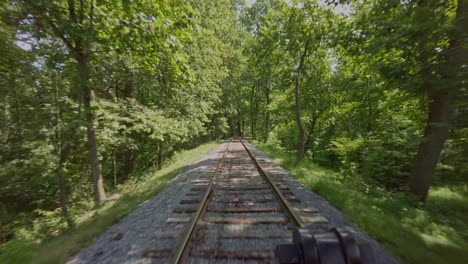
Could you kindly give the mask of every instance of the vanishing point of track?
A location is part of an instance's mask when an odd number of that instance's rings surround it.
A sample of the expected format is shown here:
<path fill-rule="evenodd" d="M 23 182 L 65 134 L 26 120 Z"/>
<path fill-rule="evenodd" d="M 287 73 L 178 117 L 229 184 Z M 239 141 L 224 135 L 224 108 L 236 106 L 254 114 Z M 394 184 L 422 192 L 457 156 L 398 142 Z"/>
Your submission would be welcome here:
<path fill-rule="evenodd" d="M 211 262 L 236 263 L 270 263 L 275 262 L 275 245 L 290 242 L 292 229 L 306 226 L 321 229 L 327 221 L 313 209 L 301 207 L 301 201 L 295 197 L 280 174 L 271 176 L 262 167 L 243 140 L 230 140 L 227 145 L 215 168 L 206 188 L 192 188 L 191 198 L 203 194 L 202 198 L 182 201 L 181 204 L 196 204 L 197 208 L 191 207 L 184 209 L 178 209 L 179 212 L 189 212 L 193 213 L 178 246 L 171 254 L 173 263 L 207 263 Z"/>

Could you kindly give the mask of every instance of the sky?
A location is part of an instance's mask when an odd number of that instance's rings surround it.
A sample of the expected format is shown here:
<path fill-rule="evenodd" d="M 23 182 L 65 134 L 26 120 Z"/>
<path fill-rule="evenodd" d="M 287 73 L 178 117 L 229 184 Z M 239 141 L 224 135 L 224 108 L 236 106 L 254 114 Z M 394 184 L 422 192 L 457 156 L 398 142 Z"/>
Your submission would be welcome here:
<path fill-rule="evenodd" d="M 245 1 L 246 5 L 250 7 L 256 0 L 247 0 Z"/>
<path fill-rule="evenodd" d="M 254 2 L 255 4 L 255 0 L 245 0 L 245 4 L 248 6 L 251 6 Z"/>

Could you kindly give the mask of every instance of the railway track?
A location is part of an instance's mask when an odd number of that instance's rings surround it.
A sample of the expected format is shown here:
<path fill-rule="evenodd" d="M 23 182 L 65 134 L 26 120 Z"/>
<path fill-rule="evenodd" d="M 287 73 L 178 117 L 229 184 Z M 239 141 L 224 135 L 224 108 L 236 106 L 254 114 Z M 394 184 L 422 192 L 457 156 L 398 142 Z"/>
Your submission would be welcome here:
<path fill-rule="evenodd" d="M 274 251 L 279 244 L 291 243 L 293 229 L 306 227 L 320 232 L 326 230 L 327 220 L 318 214 L 317 210 L 303 207 L 300 201 L 289 188 L 288 184 L 281 174 L 272 169 L 266 161 L 256 159 L 247 146 L 242 140 L 235 140 L 228 143 L 211 176 L 195 182 L 191 190 L 180 203 L 179 207 L 174 208 L 173 216 L 167 221 L 175 227 L 184 224 L 182 235 L 176 248 L 169 253 L 172 263 L 274 263 L 278 261 Z"/>
<path fill-rule="evenodd" d="M 399 262 L 386 254 L 379 244 L 346 221 L 345 216 L 331 206 L 321 197 L 312 193 L 267 157 L 245 142 L 238 140 L 232 140 L 222 144 L 219 148 L 200 161 L 187 167 L 162 193 L 142 203 L 137 210 L 100 236 L 92 245 L 75 256 L 67 263 L 246 263 L 317 264 L 398 264 Z M 321 216 L 314 206 L 329 217 L 331 222 Z M 333 227 L 337 224 L 347 228 Z"/>

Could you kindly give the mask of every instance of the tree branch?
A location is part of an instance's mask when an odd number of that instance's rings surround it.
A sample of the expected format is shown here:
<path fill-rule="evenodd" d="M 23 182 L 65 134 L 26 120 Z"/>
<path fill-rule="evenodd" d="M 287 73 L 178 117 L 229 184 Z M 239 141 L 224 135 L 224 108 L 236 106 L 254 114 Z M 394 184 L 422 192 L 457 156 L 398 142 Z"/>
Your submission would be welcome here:
<path fill-rule="evenodd" d="M 74 1 L 75 0 L 68 0 L 68 4 L 69 14 L 71 19 L 75 24 L 78 23 L 78 22 L 75 10 Z"/>
<path fill-rule="evenodd" d="M 45 18 L 45 19 L 52 29 L 52 30 L 56 36 L 60 38 L 71 52 L 75 52 L 75 47 L 73 44 L 57 26 L 49 19 Z"/>
<path fill-rule="evenodd" d="M 88 35 L 88 39 L 87 37 L 85 52 L 88 54 L 90 53 L 91 45 L 93 39 L 94 31 L 94 0 L 90 0 L 90 23 Z"/>

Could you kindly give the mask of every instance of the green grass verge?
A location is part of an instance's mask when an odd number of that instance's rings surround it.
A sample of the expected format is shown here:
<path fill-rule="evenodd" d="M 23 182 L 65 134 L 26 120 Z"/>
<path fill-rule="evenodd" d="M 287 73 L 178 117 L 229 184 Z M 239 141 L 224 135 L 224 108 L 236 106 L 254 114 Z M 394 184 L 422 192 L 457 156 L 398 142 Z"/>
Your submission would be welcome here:
<path fill-rule="evenodd" d="M 132 183 L 125 185 L 125 189 L 122 193 L 123 197 L 116 201 L 105 205 L 101 208 L 93 212 L 89 212 L 80 218 L 77 228 L 66 232 L 57 237 L 46 240 L 39 244 L 32 241 L 21 239 L 14 239 L 4 244 L 0 248 L 0 263 L 64 263 L 69 257 L 90 244 L 94 239 L 131 212 L 141 203 L 155 195 L 159 192 L 184 168 L 188 165 L 200 159 L 212 150 L 218 146 L 218 143 L 208 143 L 194 149 L 178 153 L 174 156 L 166 167 L 159 171 L 149 171 L 138 177 L 143 180 L 137 183 Z"/>
<path fill-rule="evenodd" d="M 432 263 L 442 264 L 453 263 L 467 263 L 468 253 L 468 185 L 437 187 L 431 189 L 427 204 L 423 209 L 414 207 L 410 201 L 402 194 L 394 194 L 381 190 L 368 190 L 355 182 L 342 182 L 336 172 L 325 169 L 305 159 L 298 168 L 294 166 L 295 155 L 272 145 L 257 144 L 257 148 L 261 150 L 290 172 L 307 187 L 324 197 L 335 206 L 347 214 L 351 220 L 382 244 L 392 253 L 407 263 L 427 264 Z"/>

